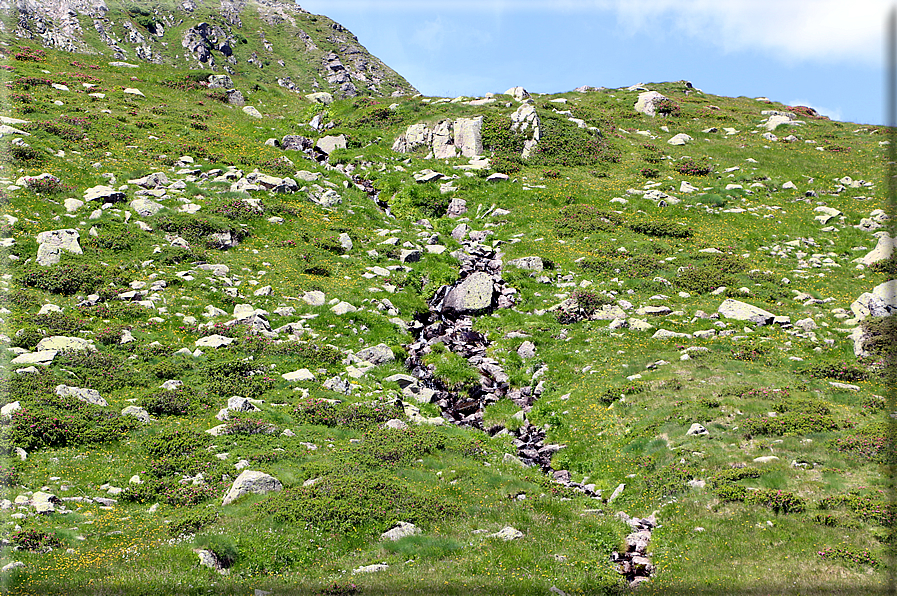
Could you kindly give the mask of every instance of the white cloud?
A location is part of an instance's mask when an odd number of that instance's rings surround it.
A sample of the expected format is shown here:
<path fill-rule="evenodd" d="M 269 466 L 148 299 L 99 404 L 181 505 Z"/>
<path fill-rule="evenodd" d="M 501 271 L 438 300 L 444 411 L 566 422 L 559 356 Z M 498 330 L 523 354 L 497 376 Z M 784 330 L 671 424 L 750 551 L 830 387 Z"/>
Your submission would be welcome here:
<path fill-rule="evenodd" d="M 857 61 L 876 64 L 883 62 L 885 20 L 892 3 L 888 0 L 728 0 L 334 0 L 314 1 L 301 5 L 312 11 L 334 9 L 381 11 L 468 13 L 534 13 L 561 12 L 575 15 L 585 13 L 608 12 L 616 15 L 624 30 L 632 34 L 680 34 L 704 40 L 727 51 L 756 50 L 776 54 L 785 62 L 812 59 L 828 61 Z"/>

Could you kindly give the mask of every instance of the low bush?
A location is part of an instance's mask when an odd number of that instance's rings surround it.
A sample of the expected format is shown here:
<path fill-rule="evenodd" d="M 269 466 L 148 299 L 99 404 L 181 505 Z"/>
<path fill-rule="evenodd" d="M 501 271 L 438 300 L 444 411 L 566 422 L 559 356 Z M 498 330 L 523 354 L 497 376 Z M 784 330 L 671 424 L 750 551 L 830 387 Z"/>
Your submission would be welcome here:
<path fill-rule="evenodd" d="M 879 497 L 872 497 L 853 492 L 823 498 L 816 504 L 820 510 L 832 510 L 842 508 L 846 509 L 860 518 L 888 528 L 894 527 L 897 517 L 894 506 L 888 503 Z"/>
<path fill-rule="evenodd" d="M 673 222 L 664 220 L 641 220 L 629 224 L 629 228 L 634 232 L 655 237 L 688 238 L 692 235 L 691 229 Z"/>
<path fill-rule="evenodd" d="M 264 371 L 259 369 L 251 362 L 245 362 L 241 360 L 226 360 L 211 363 L 204 368 L 207 380 L 206 391 L 210 396 L 227 398 L 234 395 L 238 395 L 248 398 L 258 398 L 274 386 L 274 380 Z"/>
<path fill-rule="evenodd" d="M 112 353 L 84 350 L 61 352 L 56 358 L 54 362 L 76 374 L 83 384 L 102 393 L 106 393 L 127 387 L 145 384 L 146 378 L 142 373 L 138 373 L 124 358 Z"/>
<path fill-rule="evenodd" d="M 811 433 L 838 430 L 839 424 L 831 417 L 799 412 L 797 413 L 788 413 L 775 417 L 764 416 L 747 418 L 741 423 L 741 430 L 748 439 L 755 436 L 770 436 L 805 435 Z"/>
<path fill-rule="evenodd" d="M 867 549 L 859 549 L 847 546 L 845 547 L 826 547 L 817 552 L 818 556 L 824 560 L 841 561 L 856 566 L 868 566 L 874 568 L 880 567 L 881 561 L 877 558 Z"/>
<path fill-rule="evenodd" d="M 151 414 L 160 416 L 165 415 L 181 416 L 190 414 L 196 416 L 208 413 L 214 407 L 214 402 L 206 394 L 201 394 L 190 388 L 182 386 L 172 390 L 161 389 L 140 399 L 138 404 Z"/>
<path fill-rule="evenodd" d="M 848 435 L 843 437 L 830 440 L 828 443 L 829 448 L 837 452 L 844 453 L 854 456 L 862 460 L 872 462 L 883 462 L 885 453 L 889 443 L 886 437 L 882 436 L 874 436 Z"/>
<path fill-rule="evenodd" d="M 338 409 L 332 402 L 322 399 L 309 398 L 298 403 L 293 410 L 293 417 L 296 422 L 300 424 L 321 425 L 331 427 L 338 425 Z"/>
<path fill-rule="evenodd" d="M 211 510 L 197 510 L 186 512 L 178 519 L 172 521 L 168 528 L 169 536 L 176 537 L 187 534 L 194 534 L 201 529 L 213 524 L 218 520 L 218 512 Z"/>
<path fill-rule="evenodd" d="M 460 513 L 458 505 L 452 501 L 427 494 L 387 471 L 362 471 L 345 469 L 340 472 L 324 476 L 313 485 L 286 489 L 262 501 L 258 506 L 261 511 L 281 523 L 307 523 L 325 531 L 347 533 L 359 532 L 373 534 L 385 531 L 400 521 L 418 524 L 441 520 Z"/>
<path fill-rule="evenodd" d="M 228 536 L 215 534 L 216 535 L 209 535 L 197 536 L 194 543 L 197 548 L 211 551 L 220 566 L 226 569 L 233 566 L 240 558 L 240 552 L 236 544 Z"/>
<path fill-rule="evenodd" d="M 676 170 L 683 175 L 700 176 L 705 176 L 709 174 L 714 170 L 711 164 L 705 160 L 697 160 L 690 158 L 688 158 L 681 161 L 674 166 Z"/>
<path fill-rule="evenodd" d="M 555 220 L 555 228 L 560 236 L 579 236 L 597 231 L 614 231 L 624 223 L 624 218 L 618 214 L 587 205 L 575 204 L 562 208 Z"/>
<path fill-rule="evenodd" d="M 711 292 L 719 287 L 734 284 L 734 278 L 729 274 L 717 268 L 710 266 L 701 266 L 688 268 L 680 271 L 674 280 L 674 284 L 683 290 L 695 294 L 705 294 Z"/>
<path fill-rule="evenodd" d="M 811 377 L 822 379 L 831 379 L 844 382 L 851 383 L 859 382 L 867 380 L 869 375 L 866 370 L 856 365 L 843 362 L 839 363 L 825 363 L 812 366 L 801 371 Z"/>
<path fill-rule="evenodd" d="M 121 415 L 98 406 L 81 401 L 71 396 L 66 397 L 44 394 L 22 403 L 22 409 L 15 411 L 0 429 L 4 448 L 20 447 L 29 452 L 42 449 L 113 442 L 123 438 L 139 424 L 134 417 Z"/>
<path fill-rule="evenodd" d="M 450 195 L 441 193 L 437 185 L 431 184 L 408 184 L 401 187 L 398 191 L 389 201 L 392 212 L 398 216 L 416 219 L 421 217 L 434 218 L 442 217 L 446 213 L 450 199 Z"/>
<path fill-rule="evenodd" d="M 755 491 L 748 491 L 745 501 L 748 504 L 762 505 L 778 514 L 797 513 L 803 512 L 806 508 L 806 503 L 803 499 L 788 491 L 773 489 L 762 489 Z"/>
<path fill-rule="evenodd" d="M 62 546 L 62 542 L 56 535 L 32 528 L 24 528 L 10 534 L 9 539 L 13 544 L 24 550 L 38 552 L 48 552 L 54 548 L 58 548 Z"/>
<path fill-rule="evenodd" d="M 151 458 L 177 457 L 190 454 L 199 449 L 207 446 L 211 440 L 211 435 L 200 431 L 183 431 L 175 429 L 165 429 L 156 435 L 148 437 L 143 441 L 143 448 Z"/>
<path fill-rule="evenodd" d="M 277 427 L 273 424 L 257 417 L 253 416 L 239 416 L 230 418 L 226 423 L 220 434 L 227 435 L 241 435 L 248 436 L 252 435 L 265 434 L 269 435 L 277 432 Z"/>
<path fill-rule="evenodd" d="M 110 280 L 107 276 L 107 270 L 104 266 L 81 263 L 63 263 L 47 266 L 41 266 L 34 263 L 29 263 L 24 266 L 21 275 L 15 280 L 19 285 L 39 289 L 53 294 L 72 295 L 79 293 L 92 293 L 97 289 L 108 284 Z"/>

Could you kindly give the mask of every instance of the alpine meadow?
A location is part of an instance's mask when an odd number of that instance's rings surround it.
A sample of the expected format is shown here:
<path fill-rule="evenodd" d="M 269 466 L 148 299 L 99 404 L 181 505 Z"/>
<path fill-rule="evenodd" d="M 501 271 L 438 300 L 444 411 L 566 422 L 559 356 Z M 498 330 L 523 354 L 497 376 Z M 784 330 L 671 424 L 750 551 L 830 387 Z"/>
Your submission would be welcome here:
<path fill-rule="evenodd" d="M 537 95 L 520 86 L 482 97 L 424 97 L 342 25 L 281 0 L 185 0 L 180 3 L 108 0 L 0 1 L 0 225 L 0 569 L 0 591 L 11 596 L 306 595 L 858 595 L 885 594 L 894 546 L 893 445 L 889 413 L 897 336 L 897 257 L 887 195 L 888 127 L 832 121 L 811 108 L 758 98 L 712 96 L 685 80 Z"/>

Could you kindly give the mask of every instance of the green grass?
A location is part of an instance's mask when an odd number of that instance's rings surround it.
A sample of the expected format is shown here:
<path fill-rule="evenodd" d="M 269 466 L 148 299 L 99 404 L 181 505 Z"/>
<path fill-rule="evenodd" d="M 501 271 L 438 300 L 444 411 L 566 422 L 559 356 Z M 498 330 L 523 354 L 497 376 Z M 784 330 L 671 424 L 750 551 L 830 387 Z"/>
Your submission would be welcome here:
<path fill-rule="evenodd" d="M 320 594 L 327 586 L 356 584 L 362 593 L 547 594 L 553 585 L 571 594 L 611 593 L 618 580 L 608 556 L 621 547 L 627 528 L 612 516 L 620 510 L 639 517 L 656 511 L 660 525 L 648 547 L 659 573 L 640 590 L 647 593 L 874 594 L 886 569 L 821 558 L 827 546 L 866 550 L 885 560 L 887 530 L 873 517 L 845 506 L 821 509 L 823 499 L 856 493 L 873 501 L 889 488 L 878 461 L 857 452 L 836 451 L 838 440 L 884 436 L 882 411 L 865 406 L 887 391 L 885 379 L 870 373 L 857 392 L 834 390 L 827 379 L 807 373 L 813 365 L 847 363 L 868 369 L 854 358 L 845 323 L 833 313 L 890 276 L 850 262 L 875 246 L 870 234 L 851 227 L 885 203 L 880 129 L 815 119 L 789 131 L 818 143 L 770 144 L 751 133 L 763 109 L 784 109 L 750 99 L 684 94 L 679 83 L 651 84 L 682 108 L 680 116 L 659 121 L 634 113 L 635 92 L 614 90 L 537 97 L 535 107 L 549 119 L 552 97 L 567 97 L 567 108 L 599 129 L 619 161 L 524 163 L 508 182 L 493 185 L 482 177 L 458 175 L 453 195 L 441 195 L 437 185 L 417 186 L 410 174 L 428 167 L 452 175 L 467 160 L 434 161 L 395 153 L 389 147 L 408 124 L 480 114 L 506 118 L 503 102 L 475 107 L 405 97 L 338 101 L 325 109 L 277 86 L 273 68 L 234 75 L 235 83 L 262 112 L 276 116 L 257 121 L 206 97 L 200 89 L 175 92 L 160 83 L 188 74 L 171 63 L 124 71 L 73 67 L 71 55 L 48 50 L 44 63 L 0 59 L 18 77 L 48 77 L 78 89 L 85 75 L 107 92 L 105 100 L 43 86 L 12 92 L 30 94 L 30 103 L 12 99 L 3 115 L 54 124 L 29 127 L 33 152 L 1 163 L 3 180 L 50 172 L 74 190 L 43 196 L 26 189 L 7 191 L 0 212 L 19 218 L 1 233 L 16 243 L 0 250 L 11 278 L 3 279 L 3 334 L 30 348 L 45 334 L 62 332 L 95 340 L 103 358 L 61 359 L 35 378 L 11 374 L 0 385 L 1 403 L 41 410 L 58 384 L 98 389 L 113 413 L 158 393 L 168 377 L 183 381 L 190 396 L 188 414 L 160 413 L 113 441 L 32 450 L 25 462 L 9 458 L 19 477 L 5 490 L 7 499 L 48 487 L 57 496 L 109 497 L 101 485 L 128 488 L 130 477 L 178 488 L 182 476 L 203 472 L 211 489 L 196 505 L 170 505 L 164 496 L 137 503 L 120 498 L 110 510 L 93 501 L 66 501 L 72 513 L 10 518 L 3 510 L 3 537 L 16 526 L 49 532 L 64 546 L 46 554 L 3 549 L 3 564 L 18 559 L 26 564 L 2 578 L 8 594 L 245 594 L 248 590 Z M 516 308 L 475 319 L 474 327 L 491 341 L 486 355 L 502 363 L 514 390 L 543 383 L 543 395 L 525 416 L 547 430 L 546 442 L 565 446 L 553 456 L 554 469 L 569 469 L 575 481 L 595 484 L 606 496 L 624 482 L 624 493 L 610 505 L 562 490 L 536 471 L 501 464 L 504 454 L 515 452 L 510 437 L 438 426 L 420 434 L 386 435 L 357 415 L 351 424 L 307 425 L 293 413 L 308 398 L 343 400 L 336 412 L 364 409 L 367 402 L 399 398 L 398 386 L 382 380 L 404 370 L 405 348 L 413 334 L 390 319 L 409 322 L 426 309 L 426 301 L 457 278 L 455 220 L 441 216 L 446 197 L 466 199 L 472 228 L 491 230 L 507 260 L 536 255 L 552 266 L 536 275 L 508 269 L 504 280 L 518 291 Z M 227 167 L 263 171 L 284 154 L 263 141 L 302 131 L 297 125 L 321 111 L 350 146 L 332 159 L 372 181 L 398 218 L 388 217 L 342 174 L 290 153 L 296 167 L 335 184 L 343 203 L 327 210 L 304 197 L 249 191 L 265 207 L 261 217 L 233 208 L 244 195 L 200 175 L 188 181 L 172 163 L 189 154 L 200 172 Z M 81 206 L 70 218 L 62 202 L 86 189 L 162 171 L 186 187 L 159 201 L 166 207 L 155 217 L 139 217 L 123 203 L 87 219 L 98 205 Z M 251 415 L 278 428 L 277 435 L 222 435 L 189 454 L 176 442 L 163 470 L 144 447 L 166 430 L 203 432 L 221 423 L 214 416 L 231 395 L 258 398 L 260 411 Z M 204 349 L 201 356 L 174 355 L 187 347 L 192 352 L 206 322 L 225 324 L 239 303 L 265 310 L 272 328 L 301 323 L 304 330 L 285 348 L 243 330 L 218 331 L 237 338 L 229 348 Z M 549 309 L 580 288 L 634 307 L 626 315 L 648 321 L 655 329 L 609 329 L 607 320 L 564 324 Z M 708 481 L 742 463 L 761 471 L 735 483 L 744 489 L 774 489 L 802 498 L 805 512 L 776 513 L 762 504 L 721 501 Z M 84 255 L 65 255 L 58 284 L 28 282 L 40 232 L 65 227 L 79 229 Z M 813 317 L 816 334 L 696 317 L 699 310 L 712 315 L 726 296 L 741 299 L 794 320 Z M 221 507 L 221 500 L 243 458 L 301 495 L 282 507 L 266 506 L 270 496 L 250 495 Z M 341 511 L 358 523 L 352 529 L 324 515 L 323 497 L 302 483 L 320 477 L 330 484 L 349 473 L 370 481 L 348 487 L 369 507 Z M 825 407 L 838 428 L 745 435 L 745 421 L 774 411 L 779 418 Z M 437 347 L 424 361 L 446 387 L 471 388 L 480 375 L 465 359 Z M 371 486 L 383 486 L 415 510 L 422 535 L 386 545 L 378 534 L 400 519 Z M 422 245 L 424 228 L 412 223 L 426 216 L 447 252 L 366 278 L 370 268 L 396 266 L 403 243 Z M 349 353 L 381 343 L 393 348 L 397 361 L 368 370 L 361 378 L 346 375 Z M 216 543 L 235 556 L 228 576 L 200 567 L 191 548 Z M 152 307 L 122 302 L 113 297 L 135 281 L 168 283 Z M 580 232 L 559 236 L 565 214 L 615 212 L 615 225 L 585 225 Z M 521 425 L 516 404 L 505 398 L 485 409 L 485 427 Z M 682 200 L 664 207 L 628 190 L 645 188 L 644 166 L 659 170 L 656 188 Z M 344 300 L 361 309 L 343 317 L 299 299 L 307 290 Z M 205 245 L 211 228 L 235 230 L 245 237 L 227 252 Z M 673 167 L 686 156 L 707 159 L 714 171 L 705 176 L 680 175 Z M 844 213 L 823 233 L 814 218 L 817 200 Z M 555 141 L 587 142 L 565 119 L 552 120 Z M 298 42 L 283 24 L 265 29 L 279 51 Z M 656 328 L 685 333 L 734 331 L 705 338 L 651 339 Z M 520 541 L 500 543 L 486 536 L 510 524 L 526 534 Z M 291 63 L 288 74 L 301 86 L 318 75 L 304 62 Z M 666 145 L 661 124 L 696 139 L 684 148 Z M 834 190 L 834 179 L 847 175 L 875 183 L 873 188 Z M 327 18 L 303 23 L 323 53 Z M 524 361 L 516 353 L 523 332 L 537 346 L 537 358 Z M 180 230 L 190 251 L 169 247 L 162 225 Z M 350 395 L 324 389 L 321 383 L 339 374 L 350 382 Z M 390 569 L 379 574 L 352 575 L 352 568 L 385 561 Z M 289 383 L 281 375 L 305 367 L 315 381 Z M 669 316 L 635 315 L 645 305 L 669 305 Z M 36 316 L 43 303 L 63 308 L 63 317 Z M 177 213 L 183 197 L 201 207 L 195 215 Z M 342 232 L 355 246 L 346 255 L 333 242 Z M 734 126 L 738 135 L 699 132 L 709 126 Z M 686 437 L 695 421 L 709 429 L 710 437 Z M 227 265 L 227 281 L 197 265 Z M 95 307 L 76 306 L 91 291 L 102 297 Z M 137 341 L 123 346 L 114 341 L 126 327 Z M 475 219 L 494 204 L 510 214 Z M 126 96 L 115 90 L 136 85 L 147 97 Z M 849 154 L 817 150 L 815 146 L 851 146 Z M 689 195 L 677 189 L 686 179 L 702 191 Z M 247 15 L 243 29 L 253 32 L 264 25 Z M 829 302 L 804 305 L 798 291 Z M 426 417 L 439 416 L 435 404 L 420 404 Z M 14 354 L 3 350 L 0 362 L 8 371 Z M 706 488 L 690 488 L 686 480 L 708 480 Z M 254 296 L 255 289 L 271 285 L 272 295 Z M 728 290 L 715 295 L 721 271 Z M 236 47 L 242 58 L 257 41 Z M 227 312 L 206 317 L 207 305 Z M 813 237 L 815 245 L 785 243 Z M 170 528 L 194 529 L 177 538 Z"/>

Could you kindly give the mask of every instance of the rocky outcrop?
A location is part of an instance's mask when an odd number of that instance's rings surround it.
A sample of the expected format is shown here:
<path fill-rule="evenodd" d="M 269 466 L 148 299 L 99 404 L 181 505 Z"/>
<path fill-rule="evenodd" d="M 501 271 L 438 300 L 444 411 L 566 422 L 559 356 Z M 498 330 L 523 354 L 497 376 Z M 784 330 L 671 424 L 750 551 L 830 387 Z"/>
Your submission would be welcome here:
<path fill-rule="evenodd" d="M 483 153 L 482 136 L 483 116 L 479 116 L 471 118 L 459 118 L 455 120 L 443 120 L 434 125 L 432 129 L 426 124 L 422 123 L 410 125 L 405 132 L 396 139 L 392 147 L 393 151 L 401 153 L 409 153 L 422 148 L 429 149 L 428 157 L 439 159 L 453 158 L 459 155 L 466 157 L 474 157 Z"/>

